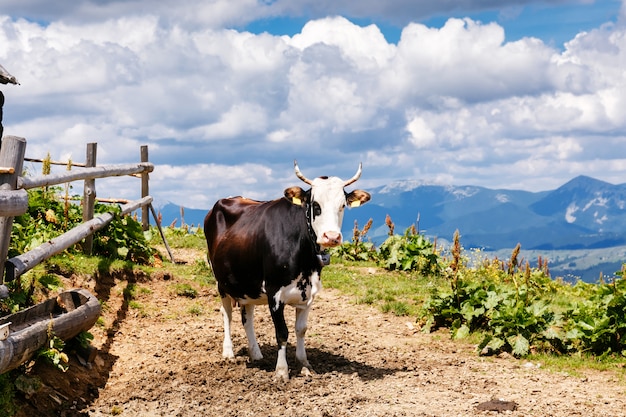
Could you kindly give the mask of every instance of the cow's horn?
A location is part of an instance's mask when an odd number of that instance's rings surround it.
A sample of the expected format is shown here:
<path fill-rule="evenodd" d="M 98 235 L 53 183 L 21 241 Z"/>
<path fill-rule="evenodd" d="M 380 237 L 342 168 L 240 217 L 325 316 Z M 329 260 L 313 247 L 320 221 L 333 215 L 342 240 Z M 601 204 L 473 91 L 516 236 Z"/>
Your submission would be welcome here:
<path fill-rule="evenodd" d="M 312 185 L 312 181 L 306 178 L 301 172 L 297 164 L 297 162 L 298 161 L 294 160 L 294 168 L 296 176 L 304 182 L 310 185 Z"/>
<path fill-rule="evenodd" d="M 355 182 L 360 178 L 362 170 L 362 163 L 359 163 L 359 166 L 357 171 L 355 175 L 351 178 L 345 182 L 344 187 L 345 187 Z"/>

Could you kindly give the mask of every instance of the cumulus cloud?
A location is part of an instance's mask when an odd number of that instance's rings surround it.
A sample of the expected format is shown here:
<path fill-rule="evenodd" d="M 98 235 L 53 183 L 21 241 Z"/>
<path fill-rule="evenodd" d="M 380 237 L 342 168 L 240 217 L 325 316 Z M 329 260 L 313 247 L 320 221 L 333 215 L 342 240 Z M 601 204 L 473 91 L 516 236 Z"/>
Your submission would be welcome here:
<path fill-rule="evenodd" d="M 84 2 L 75 10 L 48 10 L 50 23 L 39 23 L 0 15 L 0 61 L 23 85 L 3 88 L 6 99 L 4 119 L 5 133 L 27 137 L 29 156 L 40 157 L 50 150 L 54 159 L 69 157 L 79 162 L 86 142 L 99 142 L 99 163 L 137 162 L 140 144 L 149 144 L 151 160 L 157 165 L 151 187 L 156 198 L 194 207 L 208 207 L 220 196 L 238 194 L 260 199 L 275 197 L 293 180 L 292 159 L 314 170 L 306 175 L 352 176 L 357 161 L 364 161 L 363 184 L 378 185 L 406 177 L 506 188 L 543 189 L 560 185 L 575 175 L 586 174 L 609 180 L 620 178 L 626 156 L 619 145 L 626 137 L 626 72 L 626 29 L 621 21 L 601 25 L 591 31 L 581 32 L 559 50 L 532 36 L 508 42 L 504 29 L 499 23 L 453 18 L 438 28 L 415 22 L 405 24 L 398 43 L 388 43 L 377 24 L 359 25 L 340 15 L 311 20 L 294 36 L 259 34 L 224 28 L 221 24 L 187 25 L 184 17 L 175 17 L 180 24 L 166 24 L 158 13 L 140 13 L 141 2 Z M 236 18 L 235 10 L 261 8 L 254 16 L 289 6 L 279 0 L 273 3 L 211 2 L 196 9 L 183 1 L 175 14 L 210 20 L 207 10 L 219 10 L 224 21 Z M 105 17 L 80 23 L 75 16 L 103 11 Z M 10 3 L 11 7 L 26 9 L 40 3 L 33 1 Z M 133 193 L 133 186 L 119 186 L 119 193 Z M 413 2 L 424 8 L 433 2 Z M 352 14 L 361 6 L 351 2 Z"/>

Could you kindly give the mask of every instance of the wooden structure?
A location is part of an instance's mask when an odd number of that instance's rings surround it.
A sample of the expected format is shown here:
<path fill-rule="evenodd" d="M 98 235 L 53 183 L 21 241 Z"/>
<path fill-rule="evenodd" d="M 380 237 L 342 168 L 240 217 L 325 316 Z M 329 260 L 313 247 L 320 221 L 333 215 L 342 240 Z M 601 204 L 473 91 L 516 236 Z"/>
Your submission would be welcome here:
<path fill-rule="evenodd" d="M 148 194 L 148 173 L 153 171 L 153 165 L 147 161 L 147 146 L 141 148 L 141 158 L 146 160 L 135 164 L 95 166 L 96 144 L 92 143 L 87 146 L 87 163 L 78 170 L 55 174 L 32 177 L 23 177 L 19 175 L 22 171 L 26 144 L 26 139 L 13 136 L 4 137 L 0 149 L 0 276 L 3 282 L 12 280 L 51 256 L 56 254 L 83 240 L 87 239 L 84 251 L 91 253 L 91 235 L 111 222 L 115 216 L 111 213 L 106 213 L 93 218 L 96 196 L 95 179 L 123 175 L 142 175 L 142 199 L 122 205 L 122 214 L 127 214 L 139 208 L 145 209 L 144 222 L 144 230 L 149 227 L 147 211 L 153 199 Z M 62 184 L 77 180 L 84 180 L 83 213 L 83 223 L 79 226 L 27 253 L 7 260 L 13 217 L 25 213 L 28 208 L 28 197 L 25 190 L 40 187 Z"/>
<path fill-rule="evenodd" d="M 0 331 L 0 374 L 4 373 L 17 367 L 28 360 L 39 349 L 45 345 L 52 333 L 57 337 L 63 340 L 68 340 L 74 338 L 80 333 L 88 330 L 96 323 L 101 311 L 99 300 L 84 289 L 78 289 L 65 292 L 44 302 L 6 317 L 0 318 L 0 329 L 4 329 L 4 332 Z M 6 331 L 7 327 L 10 331 Z"/>
<path fill-rule="evenodd" d="M 92 249 L 92 234 L 109 224 L 116 217 L 112 211 L 94 217 L 94 206 L 96 199 L 95 179 L 117 176 L 130 175 L 141 177 L 141 199 L 125 203 L 120 209 L 123 216 L 141 208 L 144 231 L 149 227 L 148 208 L 152 209 L 152 198 L 149 194 L 148 175 L 155 168 L 148 160 L 147 146 L 141 146 L 141 162 L 133 164 L 96 166 L 96 143 L 87 144 L 86 164 L 75 164 L 79 169 L 58 174 L 25 177 L 21 176 L 26 146 L 26 139 L 7 135 L 0 143 L 0 298 L 5 298 L 10 294 L 5 282 L 14 280 L 43 261 L 83 240 L 84 251 L 90 254 Z M 43 347 L 52 332 L 57 337 L 67 340 L 92 327 L 100 313 L 99 301 L 87 291 L 78 289 L 66 292 L 57 297 L 10 316 L 0 318 L 0 374 L 16 367 L 30 358 L 39 348 Z M 7 259 L 14 216 L 26 213 L 28 209 L 28 189 L 67 183 L 78 180 L 84 180 L 83 209 L 83 223 L 78 226 L 26 253 Z M 158 219 L 154 218 L 161 234 L 164 238 Z M 166 247 L 172 258 L 168 245 L 164 240 Z"/>

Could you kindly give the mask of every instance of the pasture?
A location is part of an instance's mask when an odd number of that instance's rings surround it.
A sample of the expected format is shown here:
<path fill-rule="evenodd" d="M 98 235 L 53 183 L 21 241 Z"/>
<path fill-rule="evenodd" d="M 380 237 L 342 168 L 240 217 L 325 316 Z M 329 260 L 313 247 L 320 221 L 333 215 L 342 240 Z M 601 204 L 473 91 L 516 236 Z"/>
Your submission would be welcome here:
<path fill-rule="evenodd" d="M 90 257 L 64 255 L 45 266 L 54 270 L 61 286 L 87 288 L 99 297 L 103 306 L 103 318 L 91 329 L 96 355 L 86 367 L 71 353 L 69 370 L 64 373 L 42 361 L 31 364 L 23 379 L 33 384 L 42 383 L 34 393 L 17 392 L 18 416 L 218 416 L 457 416 L 494 415 L 477 409 L 479 405 L 496 398 L 517 404 L 516 410 L 506 413 L 513 416 L 618 416 L 626 407 L 623 370 L 581 368 L 565 373 L 546 366 L 540 359 L 517 359 L 507 354 L 481 358 L 471 338 L 453 342 L 447 329 L 428 334 L 420 331 L 414 315 L 402 316 L 380 307 L 386 303 L 364 302 L 363 296 L 378 292 L 374 283 L 398 282 L 411 276 L 400 272 L 389 272 L 367 263 L 333 264 L 323 272 L 322 280 L 326 288 L 316 299 L 310 316 L 307 346 L 310 361 L 316 373 L 310 377 L 301 376 L 292 368 L 289 383 L 273 382 L 276 353 L 275 339 L 269 313 L 259 309 L 257 316 L 257 331 L 264 360 L 248 362 L 246 336 L 239 322 L 232 327 L 236 359 L 232 362 L 221 358 L 222 329 L 221 304 L 202 249 L 171 239 L 176 263 L 157 262 L 150 269 L 117 262 L 104 266 Z M 295 364 L 292 308 L 285 310 L 290 330 L 289 364 Z M 415 291 L 427 291 L 428 282 L 412 283 Z M 70 271 L 66 264 L 81 264 L 82 272 Z M 411 299 L 417 305 L 423 296 L 419 294 Z M 351 287 L 356 290 L 350 294 L 344 289 Z"/>

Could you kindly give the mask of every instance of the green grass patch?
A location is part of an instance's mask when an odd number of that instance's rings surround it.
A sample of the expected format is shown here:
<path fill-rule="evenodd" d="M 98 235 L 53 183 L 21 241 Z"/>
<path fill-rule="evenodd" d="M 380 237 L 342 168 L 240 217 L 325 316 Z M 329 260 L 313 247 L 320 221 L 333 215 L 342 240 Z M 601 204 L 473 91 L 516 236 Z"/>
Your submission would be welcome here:
<path fill-rule="evenodd" d="M 204 311 L 204 306 L 200 303 L 197 302 L 190 305 L 189 306 L 187 310 L 188 313 L 195 316 L 199 316 L 204 314 L 205 310 Z"/>
<path fill-rule="evenodd" d="M 128 303 L 128 307 L 133 310 L 134 310 L 142 317 L 147 317 L 148 313 L 144 304 L 139 302 L 135 300 L 130 300 Z"/>
<path fill-rule="evenodd" d="M 178 283 L 174 285 L 174 290 L 177 296 L 179 296 L 191 298 L 195 298 L 198 296 L 198 292 L 194 287 L 187 283 Z"/>
<path fill-rule="evenodd" d="M 623 377 L 626 367 L 626 355 L 620 335 L 626 327 L 622 306 L 626 305 L 626 284 L 620 281 L 601 285 L 581 283 L 573 284 L 552 280 L 541 271 L 528 269 L 510 272 L 495 263 L 474 268 L 462 267 L 456 279 L 450 276 L 426 277 L 414 272 L 397 272 L 375 267 L 370 263 L 345 261 L 333 263 L 324 269 L 322 279 L 324 287 L 335 289 L 351 297 L 354 303 L 374 306 L 384 313 L 413 318 L 425 330 L 446 329 L 451 338 L 477 346 L 476 355 L 486 347 L 493 353 L 504 351 L 542 363 L 545 368 L 576 374 L 578 370 L 593 369 L 601 371 L 613 369 Z"/>
<path fill-rule="evenodd" d="M 163 232 L 168 245 L 173 248 L 197 249 L 199 250 L 206 251 L 206 240 L 202 228 L 192 227 L 175 228 L 169 227 L 163 227 Z M 155 245 L 163 245 L 162 239 L 158 231 L 155 227 L 151 227 L 149 231 L 145 233 L 146 237 L 150 244 Z"/>
<path fill-rule="evenodd" d="M 531 363 L 541 364 L 541 367 L 556 373 L 565 373 L 572 376 L 579 377 L 583 377 L 588 370 L 593 370 L 601 372 L 609 372 L 617 378 L 621 383 L 626 383 L 626 362 L 623 356 L 619 355 L 608 355 L 600 358 L 590 354 L 564 355 L 540 354 L 531 354 L 524 359 Z"/>
<path fill-rule="evenodd" d="M 14 379 L 16 378 L 15 371 L 9 372 L 0 375 L 0 417 L 5 417 L 12 416 L 17 410 L 14 403 L 15 394 L 15 390 Z"/>
<path fill-rule="evenodd" d="M 63 284 L 61 280 L 58 275 L 52 274 L 44 274 L 37 279 L 39 283 L 46 291 L 50 291 L 54 292 L 58 291 L 63 290 Z"/>
<path fill-rule="evenodd" d="M 323 269 L 322 280 L 324 288 L 336 289 L 352 297 L 355 303 L 377 306 L 382 312 L 391 312 L 399 316 L 418 316 L 422 304 L 428 297 L 432 287 L 441 283 L 441 278 L 424 277 L 416 273 L 389 271 L 377 267 L 371 262 L 347 262 L 328 265 Z"/>
<path fill-rule="evenodd" d="M 391 300 L 392 301 L 387 301 L 381 306 L 381 310 L 385 313 L 392 313 L 397 316 L 408 316 L 415 313 L 415 308 L 403 301 L 399 301 Z"/>

